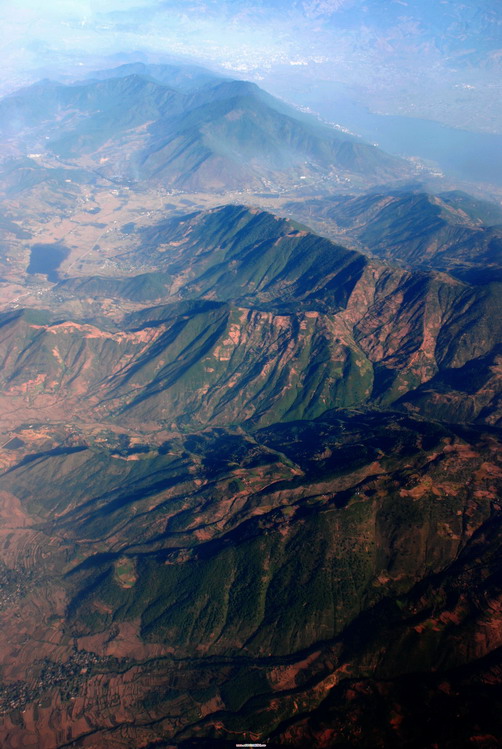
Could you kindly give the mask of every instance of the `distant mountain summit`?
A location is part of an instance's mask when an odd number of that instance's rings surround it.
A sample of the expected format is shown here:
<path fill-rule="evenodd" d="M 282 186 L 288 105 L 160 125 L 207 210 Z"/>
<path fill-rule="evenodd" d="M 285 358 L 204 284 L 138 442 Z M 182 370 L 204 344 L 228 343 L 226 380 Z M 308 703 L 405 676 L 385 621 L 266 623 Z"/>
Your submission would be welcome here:
<path fill-rule="evenodd" d="M 407 163 L 290 107 L 249 82 L 223 79 L 201 68 L 134 64 L 97 73 L 92 80 L 68 85 L 45 80 L 9 96 L 0 102 L 0 133 L 14 139 L 21 148 L 42 151 L 77 166 L 95 169 L 100 175 L 117 180 L 151 181 L 186 190 L 269 189 L 315 182 L 317 188 L 354 180 L 365 185 L 380 180 L 396 180 L 410 173 Z"/>
<path fill-rule="evenodd" d="M 91 79 L 103 80 L 111 78 L 123 78 L 132 75 L 140 75 L 180 92 L 186 93 L 195 91 L 205 86 L 213 86 L 224 80 L 229 80 L 227 76 L 224 76 L 197 65 L 148 64 L 140 62 L 127 63 L 114 68 L 103 69 L 92 73 Z"/>

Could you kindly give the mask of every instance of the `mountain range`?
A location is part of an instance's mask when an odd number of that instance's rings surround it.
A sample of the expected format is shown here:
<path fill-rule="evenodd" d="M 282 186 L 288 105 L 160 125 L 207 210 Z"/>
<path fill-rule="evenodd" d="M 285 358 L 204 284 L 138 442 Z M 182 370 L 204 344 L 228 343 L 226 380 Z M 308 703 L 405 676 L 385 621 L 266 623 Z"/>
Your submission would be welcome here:
<path fill-rule="evenodd" d="M 445 408 L 444 418 L 455 421 L 467 408 L 472 419 L 499 424 L 497 381 L 499 284 L 472 287 L 444 276 L 393 269 L 319 237 L 299 225 L 267 213 L 236 206 L 225 207 L 169 220 L 141 232 L 137 250 L 159 273 L 122 278 L 82 277 L 62 280 L 54 290 L 63 295 L 100 298 L 121 297 L 149 302 L 156 295 L 162 305 L 130 314 L 118 330 L 79 320 L 62 321 L 29 311 L 3 315 L 3 392 L 31 399 L 61 399 L 61 393 L 84 395 L 99 410 L 178 425 L 197 427 L 314 418 L 331 409 L 381 404 L 406 407 L 415 411 Z M 457 386 L 442 396 L 440 383 L 474 367 L 479 371 L 476 379 L 456 377 Z"/>
<path fill-rule="evenodd" d="M 497 204 L 472 197 L 460 191 L 449 191 L 435 195 L 421 190 L 408 191 L 404 189 L 394 192 L 389 190 L 356 195 L 333 196 L 287 203 L 283 207 L 291 215 L 315 224 L 321 230 L 373 256 L 409 268 L 432 269 L 446 272 L 462 280 L 476 283 L 499 280 L 502 261 L 502 212 Z"/>
<path fill-rule="evenodd" d="M 10 156 L 2 165 L 0 357 L 0 653 L 0 744 L 7 749 L 232 747 L 239 743 L 315 749 L 326 747 L 490 747 L 499 746 L 501 650 L 501 425 L 500 206 L 453 189 L 434 194 L 394 182 L 406 176 L 405 164 L 285 106 L 252 85 L 219 77 L 201 69 L 132 65 L 71 85 L 43 82 L 0 101 L 0 121 Z M 272 186 L 287 190 L 275 212 L 262 208 Z M 309 195 L 294 187 L 303 175 L 317 190 Z M 228 203 L 229 189 L 243 193 Z"/>
<path fill-rule="evenodd" d="M 326 181 L 399 179 L 411 173 L 411 167 L 405 162 L 296 110 L 266 93 L 253 83 L 223 79 L 189 69 L 173 69 L 166 66 L 125 65 L 106 78 L 97 73 L 97 79 L 69 85 L 45 80 L 0 100 L 0 132 L 22 150 L 27 138 L 37 153 L 52 155 L 69 165 L 90 169 L 109 179 L 156 182 L 187 190 L 213 190 L 287 186 L 299 181 Z"/>

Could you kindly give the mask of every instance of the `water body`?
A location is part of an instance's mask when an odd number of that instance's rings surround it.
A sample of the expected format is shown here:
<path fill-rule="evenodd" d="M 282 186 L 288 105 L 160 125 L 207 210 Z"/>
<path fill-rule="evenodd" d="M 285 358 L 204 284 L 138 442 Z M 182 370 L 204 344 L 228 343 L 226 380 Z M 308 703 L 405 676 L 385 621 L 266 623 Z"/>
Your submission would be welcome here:
<path fill-rule="evenodd" d="M 446 174 L 467 181 L 487 183 L 502 187 L 502 135 L 469 131 L 446 126 L 434 121 L 413 117 L 375 114 L 362 104 L 354 100 L 344 85 L 331 82 L 318 82 L 313 84 L 310 90 L 296 90 L 290 97 L 299 104 L 307 105 L 327 120 L 341 125 L 368 142 L 377 144 L 385 151 L 400 156 L 414 156 L 434 163 Z"/>
<path fill-rule="evenodd" d="M 485 182 L 502 187 L 502 135 L 485 133 L 478 133 L 449 127 L 433 121 L 410 117 L 373 114 L 363 106 L 352 101 L 345 100 L 339 103 L 338 112 L 333 111 L 337 122 L 354 131 L 366 140 L 377 143 L 384 150 L 400 156 L 417 156 L 426 160 L 435 162 L 445 174 L 455 176 L 467 181 Z"/>
<path fill-rule="evenodd" d="M 46 275 L 48 280 L 55 283 L 59 280 L 59 274 L 57 271 L 60 265 L 69 253 L 69 249 L 62 244 L 36 244 L 31 247 L 30 262 L 27 269 L 27 274 L 42 274 Z"/>

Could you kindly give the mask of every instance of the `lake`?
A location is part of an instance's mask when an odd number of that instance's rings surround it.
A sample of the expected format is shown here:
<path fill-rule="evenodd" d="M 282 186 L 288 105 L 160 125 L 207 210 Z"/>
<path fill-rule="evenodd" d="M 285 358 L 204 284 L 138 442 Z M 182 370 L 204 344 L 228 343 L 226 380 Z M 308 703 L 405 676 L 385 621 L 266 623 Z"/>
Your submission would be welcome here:
<path fill-rule="evenodd" d="M 27 269 L 27 274 L 42 274 L 46 275 L 48 280 L 55 283 L 59 280 L 59 274 L 57 271 L 60 265 L 69 253 L 69 249 L 63 245 L 55 243 L 56 244 L 36 244 L 31 247 L 30 262 Z"/>
<path fill-rule="evenodd" d="M 502 135 L 470 131 L 447 126 L 435 121 L 408 116 L 386 115 L 375 114 L 362 104 L 353 99 L 347 86 L 336 82 L 319 81 L 313 82 L 309 89 L 292 90 L 289 99 L 310 107 L 326 120 L 341 125 L 368 142 L 375 143 L 385 151 L 400 156 L 413 156 L 435 163 L 445 174 L 467 181 L 486 183 L 502 187 Z"/>
<path fill-rule="evenodd" d="M 372 114 L 367 108 L 352 101 L 344 100 L 331 109 L 333 118 L 371 142 L 375 142 L 385 151 L 402 156 L 415 156 L 435 162 L 446 174 L 458 177 L 467 181 L 486 182 L 502 187 L 502 134 L 477 133 L 449 127 L 433 121 L 410 117 Z"/>

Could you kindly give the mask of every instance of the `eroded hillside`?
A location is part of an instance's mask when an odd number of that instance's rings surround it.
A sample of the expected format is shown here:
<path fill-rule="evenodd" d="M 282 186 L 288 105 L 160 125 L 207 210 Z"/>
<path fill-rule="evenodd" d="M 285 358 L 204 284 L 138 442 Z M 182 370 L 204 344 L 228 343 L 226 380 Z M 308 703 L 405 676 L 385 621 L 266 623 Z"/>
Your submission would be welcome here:
<path fill-rule="evenodd" d="M 4 213 L 0 226 L 0 656 L 0 745 L 8 749 L 125 749 L 233 747 L 240 742 L 317 749 L 328 747 L 495 747 L 500 737 L 501 529 L 499 207 L 458 192 L 367 190 L 378 181 L 409 176 L 408 165 L 290 108 L 249 84 L 225 79 L 198 68 L 133 65 L 72 85 L 45 82 L 0 101 L 6 156 L 0 168 Z M 333 242 L 285 215 L 329 229 Z"/>

